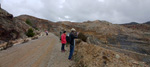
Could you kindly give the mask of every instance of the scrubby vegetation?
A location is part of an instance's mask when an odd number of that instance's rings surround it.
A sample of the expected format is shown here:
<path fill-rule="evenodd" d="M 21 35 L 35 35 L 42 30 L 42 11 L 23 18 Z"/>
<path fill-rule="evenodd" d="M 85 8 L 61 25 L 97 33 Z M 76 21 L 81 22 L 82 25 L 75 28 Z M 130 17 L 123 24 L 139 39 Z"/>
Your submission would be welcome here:
<path fill-rule="evenodd" d="M 35 28 L 35 30 L 40 30 L 37 28 Z"/>
<path fill-rule="evenodd" d="M 32 26 L 32 24 L 30 20 L 28 19 L 27 18 L 26 23 L 31 26 Z"/>
<path fill-rule="evenodd" d="M 32 37 L 36 34 L 34 33 L 32 28 L 28 29 L 28 30 L 26 34 L 28 37 Z"/>

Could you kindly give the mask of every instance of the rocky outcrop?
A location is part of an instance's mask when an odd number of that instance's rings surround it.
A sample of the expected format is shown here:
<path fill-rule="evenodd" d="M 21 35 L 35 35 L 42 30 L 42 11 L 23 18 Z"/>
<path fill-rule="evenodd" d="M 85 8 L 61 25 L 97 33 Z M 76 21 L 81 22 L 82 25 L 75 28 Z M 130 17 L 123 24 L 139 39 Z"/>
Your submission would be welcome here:
<path fill-rule="evenodd" d="M 7 41 L 19 38 L 20 36 L 20 29 L 17 28 L 13 20 L 13 16 L 5 11 L 6 10 L 0 9 L 0 38 L 1 36 L 0 40 L 3 41 Z"/>
<path fill-rule="evenodd" d="M 7 48 L 12 46 L 17 43 L 22 43 L 24 38 L 25 40 L 27 38 L 26 33 L 29 28 L 33 28 L 32 27 L 28 25 L 23 21 L 13 17 L 13 15 L 8 13 L 8 12 L 1 8 L 0 9 L 0 48 L 3 49 L 7 49 Z M 37 38 L 32 38 L 35 39 Z M 22 40 L 17 40 L 20 39 Z"/>

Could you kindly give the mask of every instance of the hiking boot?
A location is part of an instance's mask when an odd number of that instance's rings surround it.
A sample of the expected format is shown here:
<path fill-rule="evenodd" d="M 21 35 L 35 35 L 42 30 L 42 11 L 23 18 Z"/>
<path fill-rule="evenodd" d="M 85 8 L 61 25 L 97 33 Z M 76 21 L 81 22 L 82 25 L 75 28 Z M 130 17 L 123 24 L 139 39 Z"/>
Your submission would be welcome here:
<path fill-rule="evenodd" d="M 67 50 L 62 50 L 65 52 Z"/>
<path fill-rule="evenodd" d="M 64 52 L 64 50 L 61 50 L 61 52 Z"/>
<path fill-rule="evenodd" d="M 68 60 L 72 61 L 72 59 L 68 59 Z"/>
<path fill-rule="evenodd" d="M 67 50 L 61 50 L 61 52 L 65 52 Z"/>

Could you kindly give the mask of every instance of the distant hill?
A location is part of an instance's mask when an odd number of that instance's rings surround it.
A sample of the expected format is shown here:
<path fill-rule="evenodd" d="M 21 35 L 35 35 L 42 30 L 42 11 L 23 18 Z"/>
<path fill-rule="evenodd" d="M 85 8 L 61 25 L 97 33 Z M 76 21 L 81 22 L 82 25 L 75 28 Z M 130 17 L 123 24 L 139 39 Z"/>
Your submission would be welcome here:
<path fill-rule="evenodd" d="M 58 31 L 59 32 L 61 28 L 61 25 L 58 23 L 53 22 L 45 19 L 35 18 L 37 17 L 26 15 L 21 15 L 16 17 L 14 17 L 24 22 L 29 21 L 31 22 L 31 26 L 35 29 L 37 29 L 41 31 L 46 31 L 47 30 L 51 32 L 55 32 Z"/>
<path fill-rule="evenodd" d="M 120 24 L 123 26 L 131 29 L 138 30 L 145 32 L 150 32 L 150 21 L 146 22 L 142 24 L 136 23 L 138 22 L 133 22 L 124 24 Z"/>
<path fill-rule="evenodd" d="M 143 24 L 149 24 L 150 26 L 150 21 L 146 22 Z"/>
<path fill-rule="evenodd" d="M 123 24 L 124 25 L 135 25 L 140 23 L 135 22 L 132 22 Z"/>

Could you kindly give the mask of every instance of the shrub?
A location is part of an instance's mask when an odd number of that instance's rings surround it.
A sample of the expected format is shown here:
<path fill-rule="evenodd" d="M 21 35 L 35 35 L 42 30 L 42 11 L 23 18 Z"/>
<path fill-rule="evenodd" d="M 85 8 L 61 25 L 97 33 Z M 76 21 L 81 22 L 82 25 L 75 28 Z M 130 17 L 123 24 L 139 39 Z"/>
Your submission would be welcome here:
<path fill-rule="evenodd" d="M 87 38 L 83 33 L 79 33 L 78 38 L 85 42 L 86 42 Z"/>
<path fill-rule="evenodd" d="M 32 28 L 28 29 L 28 30 L 26 34 L 28 37 L 32 37 L 36 34 L 34 33 Z"/>
<path fill-rule="evenodd" d="M 32 24 L 30 20 L 28 19 L 27 18 L 26 23 L 31 26 L 32 26 Z"/>
<path fill-rule="evenodd" d="M 35 30 L 40 30 L 37 28 L 35 28 Z"/>

